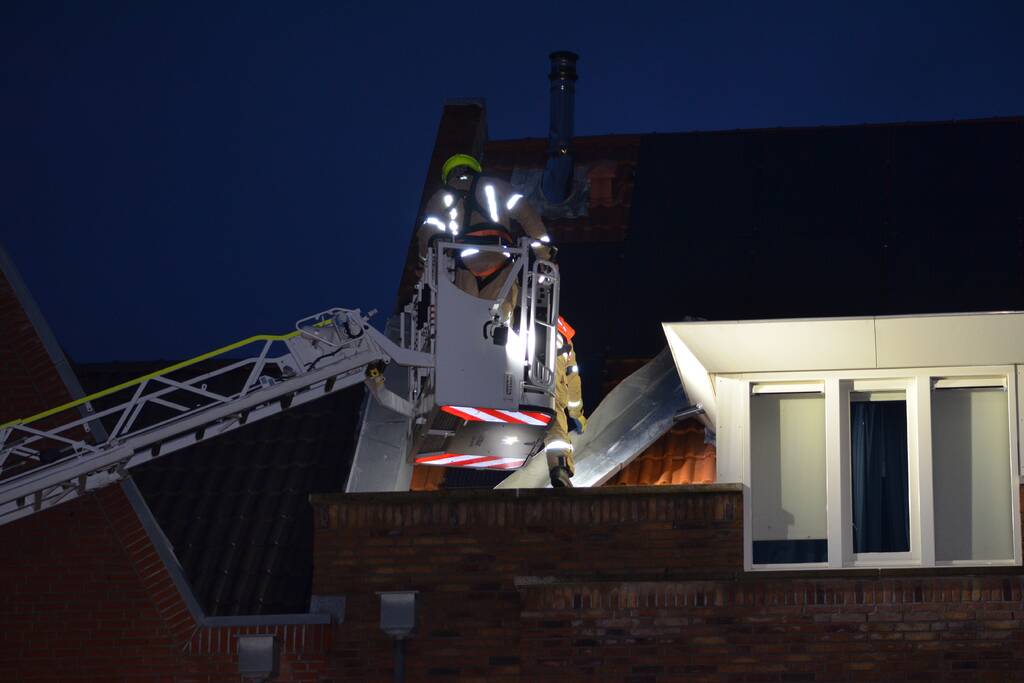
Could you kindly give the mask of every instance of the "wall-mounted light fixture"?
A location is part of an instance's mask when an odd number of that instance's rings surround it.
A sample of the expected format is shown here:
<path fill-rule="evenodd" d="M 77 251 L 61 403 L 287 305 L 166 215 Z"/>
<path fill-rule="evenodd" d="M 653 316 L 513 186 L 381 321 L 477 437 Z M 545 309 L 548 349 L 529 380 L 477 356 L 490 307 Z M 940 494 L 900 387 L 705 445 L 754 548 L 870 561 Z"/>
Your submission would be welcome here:
<path fill-rule="evenodd" d="M 380 628 L 391 637 L 401 639 L 409 637 L 415 626 L 415 606 L 417 591 L 379 592 L 381 604 Z"/>
<path fill-rule="evenodd" d="M 274 634 L 238 634 L 239 672 L 243 680 L 260 681 L 268 681 L 277 676 L 279 660 L 279 644 Z"/>
<path fill-rule="evenodd" d="M 388 592 L 379 592 L 381 606 L 380 629 L 393 639 L 394 679 L 395 683 L 403 683 L 405 679 L 405 657 L 404 642 L 411 634 L 415 627 L 417 591 L 392 591 Z"/>

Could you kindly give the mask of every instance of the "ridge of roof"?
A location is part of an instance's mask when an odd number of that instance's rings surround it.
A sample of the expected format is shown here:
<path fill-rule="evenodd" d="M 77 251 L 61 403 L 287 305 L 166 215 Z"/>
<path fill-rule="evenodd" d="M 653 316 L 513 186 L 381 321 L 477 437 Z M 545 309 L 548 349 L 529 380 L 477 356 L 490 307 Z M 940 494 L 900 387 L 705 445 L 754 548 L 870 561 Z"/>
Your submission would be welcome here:
<path fill-rule="evenodd" d="M 942 119 L 927 121 L 899 121 L 787 126 L 766 126 L 749 128 L 695 129 L 679 131 L 656 131 L 577 136 L 573 138 L 573 145 L 586 146 L 613 140 L 622 142 L 639 143 L 640 139 L 647 136 L 707 135 L 742 133 L 795 132 L 858 128 L 872 128 L 895 127 L 961 125 L 976 125 L 998 123 L 1010 123 L 1024 125 L 1024 114 L 1003 116 L 981 117 L 962 119 Z M 486 143 L 488 148 L 495 151 L 501 151 L 520 146 L 547 145 L 547 138 L 526 137 L 495 140 L 490 140 Z"/>

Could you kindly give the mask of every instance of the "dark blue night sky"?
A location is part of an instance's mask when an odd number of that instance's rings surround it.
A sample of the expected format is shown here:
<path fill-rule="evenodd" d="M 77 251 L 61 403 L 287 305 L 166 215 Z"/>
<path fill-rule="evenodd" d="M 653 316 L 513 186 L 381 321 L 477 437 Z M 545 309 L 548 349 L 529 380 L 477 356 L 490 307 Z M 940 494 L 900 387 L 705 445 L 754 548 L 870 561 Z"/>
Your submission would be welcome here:
<path fill-rule="evenodd" d="M 297 318 L 334 305 L 391 310 L 425 173 L 443 100 L 478 95 L 487 99 L 490 136 L 495 139 L 546 135 L 548 51 L 568 48 L 581 54 L 577 101 L 578 135 L 967 118 L 1024 114 L 1024 3 L 674 3 L 582 3 L 577 7 L 544 3 L 352 4 L 316 2 L 56 3 L 33 0 L 0 5 L 0 236 L 68 354 L 75 361 L 184 358 L 254 333 L 286 331 Z"/>

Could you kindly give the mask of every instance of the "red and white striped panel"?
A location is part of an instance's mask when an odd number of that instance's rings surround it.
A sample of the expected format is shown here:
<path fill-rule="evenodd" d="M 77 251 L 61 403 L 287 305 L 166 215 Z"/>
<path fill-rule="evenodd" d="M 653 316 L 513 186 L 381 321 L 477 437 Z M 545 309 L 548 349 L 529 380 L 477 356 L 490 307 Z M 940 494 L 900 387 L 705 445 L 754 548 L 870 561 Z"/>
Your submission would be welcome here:
<path fill-rule="evenodd" d="M 516 469 L 522 466 L 525 461 L 525 458 L 471 455 L 465 454 L 446 453 L 417 457 L 415 461 L 418 464 L 451 467 L 467 467 L 479 469 Z"/>
<path fill-rule="evenodd" d="M 513 424 L 522 424 L 534 426 L 546 426 L 552 418 L 544 413 L 532 411 L 517 411 L 483 408 L 476 408 L 460 406 L 442 406 L 443 411 L 465 420 Z"/>

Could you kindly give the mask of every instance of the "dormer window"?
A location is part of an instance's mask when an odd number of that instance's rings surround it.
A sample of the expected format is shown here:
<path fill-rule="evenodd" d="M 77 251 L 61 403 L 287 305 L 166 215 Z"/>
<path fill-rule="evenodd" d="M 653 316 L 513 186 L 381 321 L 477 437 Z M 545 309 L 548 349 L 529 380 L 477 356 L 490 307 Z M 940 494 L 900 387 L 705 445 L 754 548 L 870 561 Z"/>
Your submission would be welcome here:
<path fill-rule="evenodd" d="M 1024 359 L 1006 355 L 1015 351 L 1004 335 L 1021 326 L 1014 338 L 1024 338 L 1024 314 L 989 315 L 724 323 L 687 323 L 666 326 L 672 350 L 691 401 L 704 403 L 717 435 L 718 481 L 744 483 L 745 566 L 749 570 L 1021 565 L 1017 385 Z M 987 364 L 995 359 L 1015 361 L 1009 364 Z"/>

